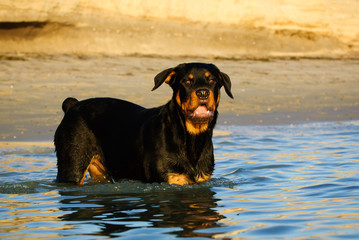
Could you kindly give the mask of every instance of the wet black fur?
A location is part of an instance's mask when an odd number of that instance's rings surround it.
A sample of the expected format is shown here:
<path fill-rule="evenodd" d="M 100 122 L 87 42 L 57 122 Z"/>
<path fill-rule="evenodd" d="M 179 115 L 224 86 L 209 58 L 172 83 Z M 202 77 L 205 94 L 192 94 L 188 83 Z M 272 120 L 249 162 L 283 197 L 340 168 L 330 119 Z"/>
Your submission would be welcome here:
<path fill-rule="evenodd" d="M 193 135 L 187 132 L 185 124 L 185 116 L 176 102 L 176 92 L 180 92 L 181 101 L 185 100 L 188 94 L 196 88 L 201 87 L 211 88 L 216 95 L 223 85 L 229 97 L 233 97 L 230 90 L 231 85 L 229 77 L 212 64 L 193 63 L 189 64 L 182 64 L 174 68 L 167 69 L 156 76 L 153 90 L 159 87 L 165 80 L 173 88 L 173 98 L 166 104 L 156 108 L 147 109 L 127 101 L 110 98 L 96 98 L 79 101 L 73 98 L 66 99 L 62 105 L 65 115 L 55 134 L 55 143 L 58 162 L 58 169 L 57 182 L 79 183 L 93 155 L 99 155 L 108 175 L 115 180 L 124 179 L 132 179 L 147 182 L 165 182 L 169 173 L 177 173 L 184 174 L 194 181 L 197 176 L 203 174 L 210 175 L 214 169 L 214 160 L 212 140 L 212 134 L 218 114 L 217 108 L 207 130 L 201 134 Z M 188 73 L 197 74 L 203 74 L 203 71 L 209 71 L 214 77 L 216 82 L 211 86 L 201 78 L 196 78 L 191 86 L 186 85 L 185 81 Z M 177 73 L 167 78 L 172 71 Z"/>

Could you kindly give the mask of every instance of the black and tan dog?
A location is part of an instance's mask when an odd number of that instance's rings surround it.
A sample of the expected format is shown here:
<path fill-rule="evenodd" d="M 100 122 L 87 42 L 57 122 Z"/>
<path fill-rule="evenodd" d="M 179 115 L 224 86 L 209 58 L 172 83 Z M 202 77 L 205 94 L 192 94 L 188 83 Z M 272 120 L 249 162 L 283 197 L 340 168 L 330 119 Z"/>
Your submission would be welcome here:
<path fill-rule="evenodd" d="M 187 63 L 163 71 L 154 78 L 155 84 L 153 90 L 157 89 L 164 81 L 173 88 L 173 97 L 168 103 L 160 107 L 148 109 L 123 100 L 108 98 L 96 98 L 79 101 L 73 98 L 68 98 L 64 101 L 62 106 L 65 116 L 56 131 L 54 139 L 58 161 L 58 170 L 57 181 L 82 184 L 88 171 L 93 179 L 101 182 L 122 179 L 132 179 L 147 182 L 166 182 L 179 185 L 196 183 L 208 180 L 214 169 L 214 160 L 212 140 L 212 134 L 218 114 L 217 110 L 220 99 L 220 89 L 223 85 L 226 92 L 232 99 L 230 78 L 213 64 L 195 63 Z"/>

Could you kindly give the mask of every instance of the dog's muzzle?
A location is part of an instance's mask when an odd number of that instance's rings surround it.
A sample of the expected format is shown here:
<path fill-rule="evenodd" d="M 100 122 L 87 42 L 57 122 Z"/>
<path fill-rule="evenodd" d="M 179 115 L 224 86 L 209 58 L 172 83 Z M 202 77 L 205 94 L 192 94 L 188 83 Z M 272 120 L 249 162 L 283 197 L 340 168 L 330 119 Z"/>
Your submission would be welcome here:
<path fill-rule="evenodd" d="M 205 100 L 208 99 L 209 95 L 210 95 L 210 91 L 207 89 L 198 89 L 196 92 L 197 97 L 201 100 Z"/>

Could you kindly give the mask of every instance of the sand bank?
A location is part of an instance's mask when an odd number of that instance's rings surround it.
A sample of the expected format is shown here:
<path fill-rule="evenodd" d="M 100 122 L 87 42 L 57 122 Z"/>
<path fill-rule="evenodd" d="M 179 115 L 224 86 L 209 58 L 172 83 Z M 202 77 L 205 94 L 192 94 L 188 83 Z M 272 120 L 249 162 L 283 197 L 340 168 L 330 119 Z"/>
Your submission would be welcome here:
<path fill-rule="evenodd" d="M 67 97 L 71 96 L 80 99 L 95 97 L 111 97 L 125 99 L 147 107 L 154 107 L 166 103 L 171 97 L 171 90 L 166 84 L 155 91 L 151 92 L 154 77 L 159 71 L 176 65 L 182 62 L 198 61 L 203 62 L 212 62 L 231 77 L 234 101 L 223 93 L 219 109 L 220 115 L 218 124 L 271 124 L 294 123 L 301 121 L 337 121 L 359 119 L 359 60 L 317 60 L 309 59 L 293 60 L 275 59 L 263 61 L 243 60 L 229 60 L 194 58 L 107 57 L 83 57 L 58 55 L 54 56 L 43 56 L 33 57 L 28 56 L 12 59 L 4 59 L 0 61 L 0 140 L 51 140 L 55 130 L 63 115 L 61 108 L 62 101 Z"/>
<path fill-rule="evenodd" d="M 358 58 L 359 46 L 359 2 L 355 0 L 314 0 L 306 1 L 284 0 L 200 0 L 196 1 L 188 0 L 176 1 L 158 0 L 146 1 L 134 0 L 70 1 L 50 0 L 45 2 L 36 0 L 32 1 L 20 0 L 16 1 L 3 1 L 0 5 L 0 54 L 12 55 L 18 53 L 67 54 L 78 54 L 83 55 L 94 54 L 117 55 L 181 56 L 200 57 L 242 58 L 296 57 Z"/>

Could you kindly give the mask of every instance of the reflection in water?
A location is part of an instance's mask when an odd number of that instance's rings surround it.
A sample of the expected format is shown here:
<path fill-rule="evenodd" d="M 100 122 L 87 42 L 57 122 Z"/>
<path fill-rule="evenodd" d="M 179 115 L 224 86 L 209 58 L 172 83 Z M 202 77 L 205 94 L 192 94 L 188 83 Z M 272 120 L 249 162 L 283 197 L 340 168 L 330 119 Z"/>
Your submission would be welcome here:
<path fill-rule="evenodd" d="M 60 192 L 61 195 L 67 197 L 61 200 L 62 205 L 61 210 L 68 213 L 64 215 L 60 218 L 70 224 L 75 224 L 79 221 L 97 225 L 96 234 L 111 236 L 121 236 L 126 235 L 124 232 L 134 229 L 144 227 L 149 228 L 153 227 L 158 228 L 174 228 L 171 233 L 183 237 L 188 237 L 201 236 L 210 237 L 212 233 L 196 233 L 195 230 L 211 228 L 218 226 L 218 221 L 224 217 L 215 210 L 217 206 L 213 191 L 208 187 L 204 187 L 192 189 L 184 189 L 176 191 L 164 191 L 140 194 L 139 193 L 108 195 L 84 195 L 74 192 Z"/>
<path fill-rule="evenodd" d="M 14 194 L 6 196 L 5 194 L 0 194 L 0 213 L 6 213 L 1 215 L 0 216 L 0 238 L 5 240 L 7 236 L 11 239 L 40 238 L 56 238 L 61 237 L 61 230 L 72 228 L 72 226 L 66 225 L 59 221 L 59 217 L 61 217 L 63 213 L 58 207 L 58 191 L 48 191 L 48 192 L 33 194 Z M 4 188 L 0 187 L 0 193 L 2 189 Z"/>
<path fill-rule="evenodd" d="M 0 239 L 42 238 L 47 239 L 63 237 L 70 239 L 105 239 L 111 237 L 164 239 L 186 237 L 198 237 L 209 239 L 335 239 L 342 238 L 359 240 L 359 151 L 359 120 L 342 123 L 310 123 L 298 125 L 272 126 L 218 126 L 222 132 L 214 137 L 216 165 L 213 178 L 208 182 L 187 186 L 172 186 L 168 184 L 145 184 L 134 181 L 123 181 L 113 184 L 87 184 L 81 187 L 54 183 L 56 176 L 56 158 L 51 147 L 33 147 L 29 145 L 0 148 Z"/>

